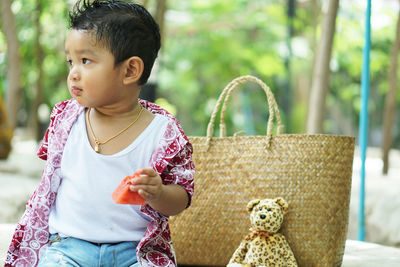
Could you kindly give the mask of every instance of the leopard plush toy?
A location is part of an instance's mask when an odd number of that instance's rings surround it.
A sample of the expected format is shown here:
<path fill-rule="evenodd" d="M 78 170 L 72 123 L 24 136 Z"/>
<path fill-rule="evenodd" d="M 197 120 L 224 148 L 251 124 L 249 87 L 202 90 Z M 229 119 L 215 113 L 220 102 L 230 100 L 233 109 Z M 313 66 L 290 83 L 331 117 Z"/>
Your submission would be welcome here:
<path fill-rule="evenodd" d="M 278 232 L 283 221 L 284 214 L 286 214 L 288 207 L 288 203 L 282 198 L 279 197 L 274 199 L 256 199 L 252 200 L 247 204 L 247 208 L 250 213 L 250 218 L 251 224 L 250 233 L 246 236 L 232 256 L 227 266 L 232 267 L 241 266 L 250 267 L 283 266 L 288 267 L 297 266 L 297 262 L 291 249 L 283 234 Z"/>

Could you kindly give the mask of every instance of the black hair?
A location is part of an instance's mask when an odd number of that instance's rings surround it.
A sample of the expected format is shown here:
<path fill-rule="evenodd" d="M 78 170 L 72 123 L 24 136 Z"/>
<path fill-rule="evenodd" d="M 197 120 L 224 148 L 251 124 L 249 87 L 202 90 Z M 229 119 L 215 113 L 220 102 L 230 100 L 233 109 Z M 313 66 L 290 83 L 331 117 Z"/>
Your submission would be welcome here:
<path fill-rule="evenodd" d="M 144 64 L 144 68 L 143 73 L 139 81 L 140 86 L 145 84 L 149 77 L 155 60 L 158 54 L 161 44 L 159 27 L 150 14 L 145 8 L 138 4 L 116 0 L 78 0 L 73 9 L 69 14 L 70 28 L 78 30 L 86 30 L 93 34 L 98 42 L 103 45 L 114 55 L 115 61 L 115 66 L 127 59 L 133 56 L 140 57 Z"/>

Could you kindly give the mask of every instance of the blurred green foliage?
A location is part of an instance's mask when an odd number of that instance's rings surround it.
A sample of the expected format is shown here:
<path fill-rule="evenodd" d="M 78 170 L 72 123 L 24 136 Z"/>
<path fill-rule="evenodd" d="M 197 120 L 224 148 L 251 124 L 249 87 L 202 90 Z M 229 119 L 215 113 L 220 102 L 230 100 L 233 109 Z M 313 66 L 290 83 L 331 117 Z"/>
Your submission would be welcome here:
<path fill-rule="evenodd" d="M 42 0 L 43 11 L 40 15 L 40 21 L 43 29 L 41 33 L 40 42 L 44 51 L 44 58 L 42 63 L 44 68 L 44 101 L 50 108 L 57 102 L 70 97 L 66 88 L 66 81 L 67 69 L 65 61 L 64 46 L 64 37 L 66 32 L 67 22 L 67 3 L 64 1 L 54 1 Z M 22 60 L 22 79 L 21 79 L 23 91 L 21 109 L 19 115 L 19 125 L 26 126 L 29 118 L 30 106 L 34 97 L 36 88 L 35 84 L 38 74 L 34 43 L 37 32 L 36 32 L 34 20 L 37 15 L 35 12 L 36 0 L 15 0 L 12 4 L 12 10 L 15 15 L 18 31 L 18 38 L 20 42 L 20 52 Z M 0 32 L 0 70 L 2 74 L 0 77 L 0 84 L 2 84 L 2 90 L 4 94 L 6 79 L 6 48 L 4 35 Z"/>
<path fill-rule="evenodd" d="M 167 15 L 167 33 L 160 60 L 159 85 L 161 89 L 160 93 L 178 107 L 179 115 L 186 131 L 193 135 L 200 135 L 205 134 L 205 130 L 214 105 L 219 95 L 227 83 L 238 76 L 249 74 L 266 78 L 266 82 L 272 89 L 276 89 L 279 78 L 284 80 L 285 74 L 284 60 L 279 53 L 279 47 L 285 39 L 285 24 L 280 21 L 284 18 L 284 10 L 277 4 L 266 5 L 261 1 L 239 1 L 234 4 L 230 1 L 185 1 L 185 5 L 178 5 L 178 1 L 169 1 L 170 17 Z M 251 102 L 254 112 L 254 126 L 258 134 L 265 133 L 265 124 L 267 113 L 266 98 L 262 90 L 252 85 Z M 235 103 L 228 106 L 243 112 L 244 107 L 240 97 L 236 97 Z M 233 116 L 228 116 L 227 124 L 232 125 L 235 120 L 238 128 L 244 127 L 244 121 L 239 119 L 234 120 Z M 227 114 L 232 115 L 232 111 Z"/>

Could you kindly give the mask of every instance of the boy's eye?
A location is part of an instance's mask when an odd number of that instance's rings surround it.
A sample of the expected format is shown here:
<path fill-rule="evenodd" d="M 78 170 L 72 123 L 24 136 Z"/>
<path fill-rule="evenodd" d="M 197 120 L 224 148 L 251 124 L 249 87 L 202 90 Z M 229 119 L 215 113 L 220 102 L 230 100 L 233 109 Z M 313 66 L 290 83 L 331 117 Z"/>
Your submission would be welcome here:
<path fill-rule="evenodd" d="M 67 60 L 67 62 L 68 66 L 72 66 L 73 64 L 72 60 Z"/>
<path fill-rule="evenodd" d="M 91 62 L 92 61 L 86 58 L 83 58 L 82 61 L 83 64 L 87 64 Z"/>

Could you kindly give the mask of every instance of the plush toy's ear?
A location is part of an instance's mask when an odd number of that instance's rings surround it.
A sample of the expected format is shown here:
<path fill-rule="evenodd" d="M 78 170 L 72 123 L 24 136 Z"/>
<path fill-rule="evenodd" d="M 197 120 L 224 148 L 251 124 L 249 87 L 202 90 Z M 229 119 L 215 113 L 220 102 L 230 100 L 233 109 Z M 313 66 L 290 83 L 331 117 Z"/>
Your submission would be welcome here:
<path fill-rule="evenodd" d="M 260 203 L 261 200 L 259 199 L 253 199 L 255 200 L 251 200 L 247 205 L 247 209 L 250 213 L 251 212 L 254 206 Z"/>
<path fill-rule="evenodd" d="M 284 214 L 286 214 L 288 209 L 288 203 L 283 198 L 279 197 L 277 198 L 275 198 L 274 201 L 275 202 L 279 205 L 280 205 L 282 210 Z"/>

